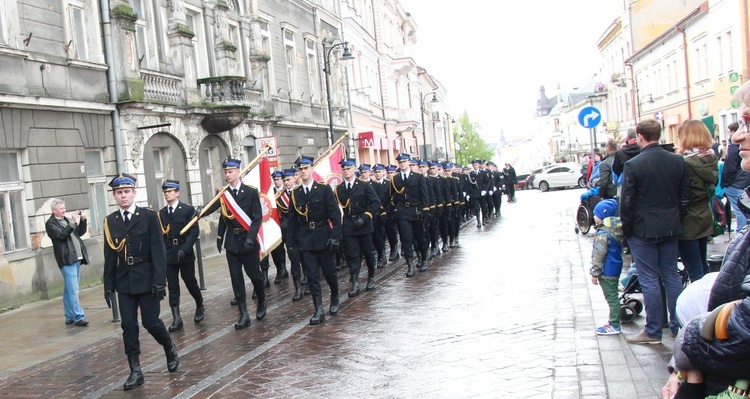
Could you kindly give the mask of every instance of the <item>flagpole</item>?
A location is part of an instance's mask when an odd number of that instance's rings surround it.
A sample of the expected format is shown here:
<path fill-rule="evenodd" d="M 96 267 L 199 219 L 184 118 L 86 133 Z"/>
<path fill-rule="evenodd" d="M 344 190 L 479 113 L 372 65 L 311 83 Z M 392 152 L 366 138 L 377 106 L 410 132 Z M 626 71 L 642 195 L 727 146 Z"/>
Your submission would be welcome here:
<path fill-rule="evenodd" d="M 335 142 L 321 155 L 318 158 L 314 163 L 312 167 L 315 168 L 321 160 L 325 158 L 332 150 L 334 148 L 342 142 L 349 134 L 350 133 L 346 132 Z"/>
<path fill-rule="evenodd" d="M 204 214 L 221 196 L 229 187 L 229 183 L 219 190 L 213 199 L 201 209 L 201 211 L 199 215 L 193 217 L 193 219 L 180 231 L 180 235 L 184 235 L 194 223 L 198 221 Z M 241 180 L 245 175 L 259 163 L 268 151 L 273 148 L 270 142 L 247 166 L 240 171 L 239 179 Z"/>

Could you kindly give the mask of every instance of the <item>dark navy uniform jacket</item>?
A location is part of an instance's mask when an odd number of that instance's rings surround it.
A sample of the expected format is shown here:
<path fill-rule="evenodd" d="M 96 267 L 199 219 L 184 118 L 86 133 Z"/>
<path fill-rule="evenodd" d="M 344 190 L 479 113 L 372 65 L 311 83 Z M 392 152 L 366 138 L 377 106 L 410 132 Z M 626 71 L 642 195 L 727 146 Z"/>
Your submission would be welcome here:
<path fill-rule="evenodd" d="M 104 271 L 103 279 L 105 291 L 115 291 L 132 295 L 150 293 L 154 284 L 166 285 L 166 251 L 157 215 L 153 210 L 136 206 L 135 212 L 131 215 L 129 225 L 125 225 L 119 209 L 105 218 Z"/>
<path fill-rule="evenodd" d="M 194 223 L 184 236 L 179 233 L 195 215 L 195 209 L 190 205 L 177 201 L 172 215 L 169 216 L 168 205 L 161 209 L 158 214 L 166 248 L 167 264 L 178 264 L 177 258 L 179 249 L 183 251 L 187 254 L 181 263 L 191 263 L 196 260 L 193 248 L 199 235 L 199 228 L 198 223 Z"/>
<path fill-rule="evenodd" d="M 300 185 L 292 191 L 292 206 L 290 210 L 291 217 L 287 227 L 290 240 L 288 246 L 295 247 L 303 251 L 322 251 L 328 249 L 328 239 L 341 240 L 341 211 L 336 200 L 332 189 L 326 184 L 313 182 L 309 194 L 304 193 L 304 186 Z"/>
<path fill-rule="evenodd" d="M 369 183 L 355 178 L 351 190 L 347 190 L 345 181 L 335 187 L 334 191 L 339 205 L 343 208 L 342 236 L 356 236 L 374 233 L 372 219 L 379 213 L 381 206 L 380 201 L 375 191 Z M 355 221 L 361 216 L 366 223 L 360 228 L 355 227 Z"/>
<path fill-rule="evenodd" d="M 392 178 L 390 189 L 391 202 L 397 218 L 413 221 L 418 220 L 421 212 L 428 212 L 430 208 L 430 200 L 426 180 L 424 176 L 415 172 L 410 173 L 408 179 L 404 182 L 400 171 Z"/>
<path fill-rule="evenodd" d="M 225 249 L 230 252 L 240 254 L 247 253 L 255 249 L 244 250 L 244 245 L 247 235 L 251 236 L 257 245 L 257 236 L 262 220 L 262 209 L 259 194 L 257 189 L 253 187 L 241 184 L 238 189 L 238 194 L 234 198 L 238 205 L 247 215 L 250 219 L 251 223 L 249 231 L 245 231 L 239 222 L 237 222 L 229 210 L 222 209 L 217 234 L 217 240 L 222 241 Z M 220 201 L 216 201 L 205 213 L 204 216 L 212 213 L 221 207 Z M 230 188 L 228 189 L 229 195 L 233 195 Z"/>

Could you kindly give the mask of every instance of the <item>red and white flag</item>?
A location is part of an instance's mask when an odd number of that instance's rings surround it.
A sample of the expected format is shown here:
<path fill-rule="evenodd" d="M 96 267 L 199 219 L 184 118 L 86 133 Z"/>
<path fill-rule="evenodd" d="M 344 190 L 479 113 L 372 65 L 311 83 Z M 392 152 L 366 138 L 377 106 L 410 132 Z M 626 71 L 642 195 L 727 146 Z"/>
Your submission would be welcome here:
<path fill-rule="evenodd" d="M 339 142 L 333 149 L 320 159 L 316 160 L 313 170 L 313 179 L 319 182 L 324 182 L 333 186 L 340 184 L 343 180 L 342 175 L 342 171 L 340 163 L 344 157 L 344 148 Z"/>
<path fill-rule="evenodd" d="M 282 238 L 278 213 L 274 194 L 268 157 L 264 157 L 260 162 L 243 177 L 243 183 L 256 187 L 259 191 L 260 200 L 262 209 L 262 223 L 257 236 L 257 241 L 260 245 L 260 255 L 261 259 L 266 256 L 278 246 L 282 242 Z"/>

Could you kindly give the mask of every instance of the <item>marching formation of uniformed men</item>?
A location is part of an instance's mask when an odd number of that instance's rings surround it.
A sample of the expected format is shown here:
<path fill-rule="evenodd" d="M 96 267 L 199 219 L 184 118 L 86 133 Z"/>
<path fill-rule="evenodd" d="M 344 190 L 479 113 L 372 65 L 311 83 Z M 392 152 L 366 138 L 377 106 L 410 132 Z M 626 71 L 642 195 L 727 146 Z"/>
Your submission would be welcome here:
<path fill-rule="evenodd" d="M 362 260 L 367 266 L 366 291 L 375 289 L 375 272 L 389 261 L 405 256 L 407 277 L 414 277 L 416 269 L 426 272 L 429 259 L 458 246 L 461 223 L 475 217 L 479 228 L 498 216 L 508 176 L 493 163 L 474 159 L 471 168 L 453 164 L 419 160 L 402 153 L 396 157 L 398 165 L 356 165 L 354 158 L 341 161 L 343 182 L 334 188 L 313 179 L 313 157 L 299 156 L 293 168 L 273 173 L 275 200 L 279 214 L 282 242 L 270 252 L 276 268 L 275 285 L 290 275 L 285 266 L 288 257 L 295 290 L 292 301 L 300 301 L 305 294 L 311 294 L 314 312 L 309 322 L 313 326 L 325 320 L 320 278 L 321 270 L 330 290 L 329 314 L 337 315 L 339 306 L 339 288 L 336 265 L 337 255 L 342 254 L 348 268 L 351 285 L 348 297 L 360 294 L 359 276 Z M 195 223 L 182 235 L 181 230 L 196 216 L 197 209 L 180 201 L 180 181 L 166 179 L 162 186 L 166 206 L 158 212 L 134 206 L 136 178 L 122 173 L 109 182 L 119 209 L 105 219 L 104 277 L 105 299 L 110 306 L 111 295 L 116 291 L 120 302 L 125 351 L 131 371 L 123 388 L 129 390 L 144 383 L 139 361 L 138 315 L 139 309 L 144 327 L 164 347 L 169 372 L 175 372 L 179 364 L 177 349 L 169 334 L 182 329 L 184 324 L 180 314 L 180 275 L 196 305 L 194 323 L 201 323 L 205 314 L 203 299 L 195 277 L 195 256 L 193 247 L 200 233 Z M 234 329 L 250 327 L 243 270 L 249 276 L 254 288 L 253 299 L 257 299 L 256 320 L 262 320 L 266 314 L 266 288 L 271 287 L 268 277 L 269 257 L 260 258 L 260 246 L 256 239 L 263 217 L 258 189 L 241 183 L 240 160 L 229 158 L 222 163 L 227 185 L 214 202 L 203 211 L 204 216 L 221 209 L 217 235 L 217 250 L 225 250 L 234 297 L 232 304 L 239 307 L 239 318 Z M 167 329 L 159 318 L 159 302 L 165 297 L 167 286 L 174 323 Z"/>

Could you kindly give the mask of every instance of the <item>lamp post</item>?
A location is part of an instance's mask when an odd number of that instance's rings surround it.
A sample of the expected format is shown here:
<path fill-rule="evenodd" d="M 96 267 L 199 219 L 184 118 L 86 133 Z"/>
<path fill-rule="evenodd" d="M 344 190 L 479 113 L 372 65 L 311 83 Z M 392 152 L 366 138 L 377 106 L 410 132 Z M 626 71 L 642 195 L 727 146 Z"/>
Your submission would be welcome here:
<path fill-rule="evenodd" d="M 325 75 L 327 99 L 329 119 L 328 146 L 331 146 L 334 141 L 333 135 L 334 127 L 331 91 L 330 78 L 331 70 L 330 61 L 331 53 L 336 47 L 343 46 L 344 50 L 340 60 L 347 61 L 356 58 L 349 52 L 348 42 L 341 42 L 326 48 L 326 43 L 322 43 L 323 49 L 324 71 Z"/>
<path fill-rule="evenodd" d="M 426 132 L 424 116 L 425 111 L 424 106 L 424 101 L 428 95 L 432 95 L 433 97 L 430 103 L 435 103 L 439 102 L 434 91 L 420 97 L 420 102 L 421 118 L 423 133 L 423 150 L 421 156 L 426 161 L 427 153 Z"/>
<path fill-rule="evenodd" d="M 654 102 L 653 98 L 651 94 L 649 94 L 642 97 L 639 97 L 638 104 L 638 118 L 639 122 L 641 118 L 641 113 L 642 113 L 641 109 L 641 105 L 644 99 L 648 97 L 648 99 L 647 103 L 649 104 L 653 104 Z"/>

